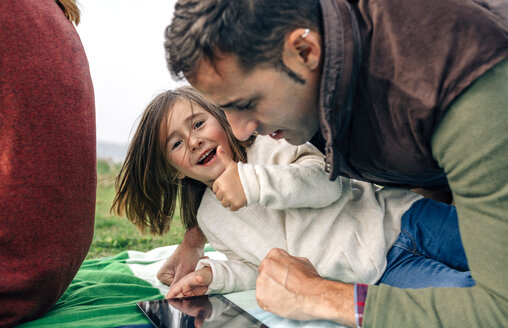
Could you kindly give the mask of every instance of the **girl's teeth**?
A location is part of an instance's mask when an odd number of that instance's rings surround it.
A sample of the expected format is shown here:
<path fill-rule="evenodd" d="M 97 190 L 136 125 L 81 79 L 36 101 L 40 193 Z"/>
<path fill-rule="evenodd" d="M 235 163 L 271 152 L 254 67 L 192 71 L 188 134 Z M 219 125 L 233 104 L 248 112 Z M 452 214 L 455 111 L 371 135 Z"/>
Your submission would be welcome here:
<path fill-rule="evenodd" d="M 208 152 L 202 156 L 199 160 L 199 162 L 200 162 L 209 155 L 211 151 Z"/>

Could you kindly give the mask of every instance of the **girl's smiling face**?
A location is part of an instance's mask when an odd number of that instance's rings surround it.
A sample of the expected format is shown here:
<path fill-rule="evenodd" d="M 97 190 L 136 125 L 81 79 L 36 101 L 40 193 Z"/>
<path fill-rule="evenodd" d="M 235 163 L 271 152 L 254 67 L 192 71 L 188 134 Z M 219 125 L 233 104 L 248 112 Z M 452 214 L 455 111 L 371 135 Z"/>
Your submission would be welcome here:
<path fill-rule="evenodd" d="M 224 151 L 232 157 L 233 155 L 231 149 L 225 130 L 216 118 L 210 113 L 197 104 L 187 100 L 178 100 L 168 112 L 161 126 L 160 137 L 161 142 L 166 154 L 166 159 L 170 165 L 174 167 L 179 173 L 179 178 L 188 177 L 204 183 L 209 186 L 223 173 L 225 166 L 216 154 L 217 148 L 220 145 Z"/>

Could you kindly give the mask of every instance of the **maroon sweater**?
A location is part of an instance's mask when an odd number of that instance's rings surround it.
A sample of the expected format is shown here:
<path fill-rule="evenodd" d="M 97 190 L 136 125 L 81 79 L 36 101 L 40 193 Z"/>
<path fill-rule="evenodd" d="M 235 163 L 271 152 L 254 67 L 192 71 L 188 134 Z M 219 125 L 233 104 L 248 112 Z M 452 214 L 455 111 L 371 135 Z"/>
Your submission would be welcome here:
<path fill-rule="evenodd" d="M 53 0 L 1 0 L 0 5 L 0 327 L 10 327 L 22 322 L 36 318 L 49 310 L 70 284 L 88 251 L 93 235 L 96 180 L 95 128 L 94 94 L 87 60 L 77 32 Z"/>

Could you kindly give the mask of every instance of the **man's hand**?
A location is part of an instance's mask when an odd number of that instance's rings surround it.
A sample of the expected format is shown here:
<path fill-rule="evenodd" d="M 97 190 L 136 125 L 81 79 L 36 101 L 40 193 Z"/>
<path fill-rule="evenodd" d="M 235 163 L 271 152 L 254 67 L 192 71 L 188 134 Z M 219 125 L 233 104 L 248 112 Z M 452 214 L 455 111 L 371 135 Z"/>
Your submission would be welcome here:
<path fill-rule="evenodd" d="M 326 280 L 320 277 L 318 273 L 308 259 L 289 255 L 285 250 L 274 248 L 267 255 L 258 268 L 259 274 L 256 284 L 256 299 L 261 308 L 274 313 L 280 316 L 298 320 L 304 320 L 319 319 L 332 320 L 344 325 L 355 326 L 354 311 L 354 286 L 339 282 Z"/>
<path fill-rule="evenodd" d="M 226 170 L 217 178 L 213 184 L 212 189 L 218 199 L 224 207 L 229 207 L 233 212 L 243 207 L 247 204 L 247 200 L 241 182 L 238 171 L 238 164 L 232 160 L 230 156 L 219 146 L 217 149 L 217 155 L 224 165 Z"/>
<path fill-rule="evenodd" d="M 190 272 L 194 271 L 197 262 L 204 256 L 203 249 L 206 239 L 199 227 L 193 227 L 185 233 L 184 239 L 171 256 L 166 261 L 159 270 L 156 277 L 164 284 L 169 286 L 174 283 L 175 283 Z"/>
<path fill-rule="evenodd" d="M 169 292 L 167 293 L 166 298 L 173 298 L 177 297 L 179 298 L 183 297 L 204 295 L 208 289 L 208 287 L 212 280 L 213 275 L 210 267 L 206 267 L 199 270 L 190 273 L 185 276 L 177 282 L 173 284 L 170 288 Z"/>

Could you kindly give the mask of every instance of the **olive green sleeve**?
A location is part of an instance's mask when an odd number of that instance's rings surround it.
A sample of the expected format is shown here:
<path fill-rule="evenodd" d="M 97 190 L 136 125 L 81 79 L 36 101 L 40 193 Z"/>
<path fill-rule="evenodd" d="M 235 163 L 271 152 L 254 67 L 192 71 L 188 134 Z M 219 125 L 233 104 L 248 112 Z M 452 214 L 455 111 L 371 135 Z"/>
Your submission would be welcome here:
<path fill-rule="evenodd" d="M 406 290 L 385 286 L 369 286 L 364 317 L 364 327 L 496 327 L 508 327 L 508 60 L 504 60 L 477 80 L 451 105 L 435 132 L 431 144 L 434 157 L 447 174 L 458 214 L 460 231 L 472 275 L 477 285 L 471 288 L 432 288 L 416 290 Z"/>

